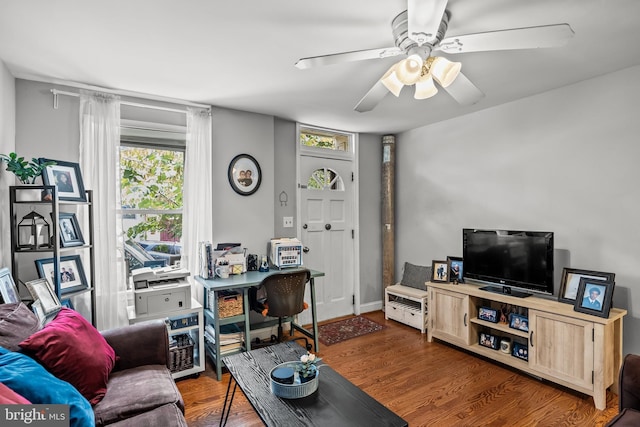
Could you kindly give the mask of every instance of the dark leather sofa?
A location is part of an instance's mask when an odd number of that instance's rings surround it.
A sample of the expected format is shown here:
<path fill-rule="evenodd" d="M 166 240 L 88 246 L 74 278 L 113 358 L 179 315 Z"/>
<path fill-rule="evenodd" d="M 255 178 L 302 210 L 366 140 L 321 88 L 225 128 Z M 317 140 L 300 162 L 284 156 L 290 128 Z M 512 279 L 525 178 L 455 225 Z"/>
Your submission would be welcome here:
<path fill-rule="evenodd" d="M 628 354 L 624 359 L 619 375 L 619 414 L 606 424 L 606 427 L 614 427 L 640 426 L 640 355 Z"/>

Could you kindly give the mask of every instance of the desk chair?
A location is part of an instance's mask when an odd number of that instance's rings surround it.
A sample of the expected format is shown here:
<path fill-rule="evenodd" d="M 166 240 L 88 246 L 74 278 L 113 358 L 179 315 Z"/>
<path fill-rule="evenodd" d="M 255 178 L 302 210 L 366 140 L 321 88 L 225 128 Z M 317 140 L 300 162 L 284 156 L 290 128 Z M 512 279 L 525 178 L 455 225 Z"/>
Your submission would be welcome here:
<path fill-rule="evenodd" d="M 275 342 L 282 342 L 284 337 L 283 335 L 282 320 L 300 313 L 305 309 L 304 296 L 305 286 L 310 278 L 310 270 L 306 269 L 299 270 L 297 268 L 294 272 L 285 270 L 272 273 L 262 281 L 255 292 L 251 292 L 251 302 L 254 310 L 271 317 L 278 317 L 278 335 Z M 266 298 L 265 303 L 260 303 L 256 298 L 256 294 L 260 293 L 260 287 L 264 290 Z M 306 349 L 310 350 L 311 346 L 305 336 L 294 339 L 305 339 Z M 290 336 L 293 335 L 293 327 L 291 327 Z"/>

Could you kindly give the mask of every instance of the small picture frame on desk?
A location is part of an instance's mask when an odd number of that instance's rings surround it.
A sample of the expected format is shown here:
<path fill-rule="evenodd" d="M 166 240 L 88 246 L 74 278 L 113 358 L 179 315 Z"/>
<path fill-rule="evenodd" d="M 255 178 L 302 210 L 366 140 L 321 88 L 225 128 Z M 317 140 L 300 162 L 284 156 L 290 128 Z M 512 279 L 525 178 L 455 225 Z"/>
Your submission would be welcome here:
<path fill-rule="evenodd" d="M 449 283 L 449 270 L 450 270 L 448 262 L 443 260 L 432 260 L 432 273 L 431 282 Z"/>
<path fill-rule="evenodd" d="M 607 281 L 595 280 L 582 277 L 579 283 L 578 292 L 574 307 L 575 311 L 605 318 L 609 317 L 609 315 L 615 283 L 611 281 Z"/>

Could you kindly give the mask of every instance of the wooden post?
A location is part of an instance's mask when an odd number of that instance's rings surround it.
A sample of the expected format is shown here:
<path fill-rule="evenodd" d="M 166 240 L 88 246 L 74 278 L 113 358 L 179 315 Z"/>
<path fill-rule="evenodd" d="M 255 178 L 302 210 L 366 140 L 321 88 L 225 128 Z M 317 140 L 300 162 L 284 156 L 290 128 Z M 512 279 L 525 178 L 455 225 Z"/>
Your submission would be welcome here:
<path fill-rule="evenodd" d="M 382 233 L 382 280 L 383 302 L 385 299 L 384 290 L 395 283 L 394 275 L 395 267 L 395 253 L 394 238 L 395 240 L 394 210 L 395 142 L 395 135 L 386 135 L 382 137 L 383 151 L 382 174 L 382 224 L 383 228 Z"/>

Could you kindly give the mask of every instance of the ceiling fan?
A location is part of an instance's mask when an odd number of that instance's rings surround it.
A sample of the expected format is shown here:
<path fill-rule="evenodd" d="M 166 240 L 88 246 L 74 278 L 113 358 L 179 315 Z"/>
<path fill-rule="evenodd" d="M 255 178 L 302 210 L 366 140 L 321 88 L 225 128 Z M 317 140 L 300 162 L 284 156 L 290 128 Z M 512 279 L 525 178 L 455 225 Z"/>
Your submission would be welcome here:
<path fill-rule="evenodd" d="M 405 55 L 406 57 L 392 66 L 373 86 L 354 108 L 358 112 L 371 111 L 390 91 L 397 97 L 404 86 L 415 85 L 415 99 L 425 99 L 435 95 L 438 91 L 434 81 L 448 92 L 459 104 L 468 105 L 478 102 L 484 95 L 471 81 L 460 72 L 462 64 L 458 62 L 452 62 L 442 56 L 433 56 L 437 53 L 450 54 L 500 50 L 525 49 L 562 46 L 575 34 L 567 23 L 508 29 L 446 37 L 447 30 L 451 16 L 450 11 L 446 9 L 448 0 L 407 0 L 407 9 L 395 17 L 391 24 L 395 47 L 355 51 L 299 59 L 295 66 L 300 69 L 346 62 Z"/>

